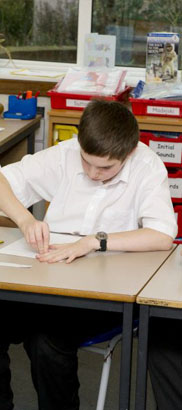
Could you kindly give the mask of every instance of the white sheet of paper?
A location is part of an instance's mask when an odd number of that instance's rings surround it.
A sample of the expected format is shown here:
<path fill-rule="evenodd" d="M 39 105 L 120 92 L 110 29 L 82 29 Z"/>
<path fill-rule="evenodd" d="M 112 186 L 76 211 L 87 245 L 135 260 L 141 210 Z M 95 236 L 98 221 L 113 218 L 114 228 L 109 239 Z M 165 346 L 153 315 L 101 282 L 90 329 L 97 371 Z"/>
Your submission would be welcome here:
<path fill-rule="evenodd" d="M 16 264 L 16 263 L 0 262 L 0 266 L 7 267 L 23 268 L 32 268 L 32 265 Z"/>
<path fill-rule="evenodd" d="M 32 249 L 26 242 L 24 238 L 22 238 L 0 249 L 0 254 L 7 254 L 11 255 L 27 257 L 34 258 L 36 257 L 37 251 L 32 250 Z M 50 235 L 50 244 L 54 244 L 69 243 L 77 241 L 79 238 L 78 236 L 64 235 L 52 233 Z"/>
<path fill-rule="evenodd" d="M 46 71 L 40 71 L 25 69 L 18 69 L 13 71 L 9 74 L 13 75 L 30 76 L 43 77 L 52 78 L 63 77 L 65 74 L 65 72 L 58 73 L 54 72 Z"/>

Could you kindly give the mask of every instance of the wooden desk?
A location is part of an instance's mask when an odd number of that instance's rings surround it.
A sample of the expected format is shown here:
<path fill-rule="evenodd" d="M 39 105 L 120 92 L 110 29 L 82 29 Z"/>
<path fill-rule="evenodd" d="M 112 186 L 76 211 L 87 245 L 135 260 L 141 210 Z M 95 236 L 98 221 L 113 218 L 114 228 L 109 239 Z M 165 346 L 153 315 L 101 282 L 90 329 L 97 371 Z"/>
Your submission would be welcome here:
<path fill-rule="evenodd" d="M 0 266 L 0 299 L 4 300 L 19 301 L 80 308 L 97 309 L 97 310 L 121 312 L 121 320 L 123 327 L 122 352 L 121 358 L 120 381 L 120 410 L 125 410 L 129 408 L 129 402 L 132 342 L 132 327 L 133 305 L 139 292 L 159 267 L 169 255 L 172 251 L 161 251 L 163 252 L 127 253 L 119 253 L 105 254 L 96 252 L 89 256 L 78 259 L 71 264 L 61 263 L 53 264 L 41 263 L 37 261 L 39 260 L 0 254 L 0 261 L 25 264 L 31 264 L 33 268 L 27 269 L 23 268 L 19 269 Z M 4 246 L 22 236 L 19 230 L 10 228 L 0 228 L 0 239 L 5 241 Z"/>
<path fill-rule="evenodd" d="M 39 114 L 37 117 L 31 120 L 7 119 L 0 119 L 0 127 L 4 128 L 4 130 L 0 132 L 0 165 L 3 166 L 13 162 L 19 161 L 24 155 L 28 153 L 32 154 L 34 151 L 34 146 L 35 130 L 39 128 L 40 124 L 40 120 L 41 118 Z"/>
<path fill-rule="evenodd" d="M 147 372 L 148 335 L 149 320 L 152 316 L 157 317 L 177 319 L 182 319 L 182 256 L 179 255 L 182 248 L 182 245 L 178 245 L 174 251 L 154 276 L 139 294 L 137 297 L 137 301 L 140 305 L 139 341 L 138 346 L 137 384 L 136 391 L 136 397 L 135 410 L 145 410 L 146 406 L 146 394 Z"/>
<path fill-rule="evenodd" d="M 0 118 L 0 127 L 4 128 L 4 130 L 0 132 L 0 165 L 3 166 L 7 165 L 7 164 L 19 161 L 24 155 L 29 154 L 33 154 L 34 152 L 35 131 L 40 127 L 40 122 L 41 116 L 37 114 L 36 118 L 30 120 L 10 119 L 6 119 Z M 0 226 L 16 226 L 13 221 L 8 218 L 4 216 L 0 215 Z"/>

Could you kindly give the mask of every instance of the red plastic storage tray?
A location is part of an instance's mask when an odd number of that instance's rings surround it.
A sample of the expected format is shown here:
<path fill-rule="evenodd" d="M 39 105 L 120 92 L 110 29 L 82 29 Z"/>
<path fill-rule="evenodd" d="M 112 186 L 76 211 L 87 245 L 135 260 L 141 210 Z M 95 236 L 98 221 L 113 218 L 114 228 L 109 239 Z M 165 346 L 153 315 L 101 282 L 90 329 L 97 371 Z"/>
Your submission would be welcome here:
<path fill-rule="evenodd" d="M 173 170 L 173 172 L 172 173 L 169 169 L 168 171 L 169 189 L 170 189 L 171 197 L 173 203 L 182 203 L 182 171 L 181 169 L 179 170 Z M 182 205 L 180 209 L 181 211 L 181 216 L 182 214 Z"/>
<path fill-rule="evenodd" d="M 153 99 L 149 99 L 131 98 L 130 96 L 129 101 L 131 102 L 132 110 L 134 115 L 144 115 L 155 116 L 176 117 L 182 117 L 182 101 L 161 100 Z"/>
<path fill-rule="evenodd" d="M 147 132 L 141 131 L 140 134 L 140 140 L 150 147 L 155 152 L 160 156 L 160 157 L 167 167 L 178 167 L 182 168 L 182 134 L 171 137 L 166 137 L 158 135 L 158 136 L 151 132 Z"/>
<path fill-rule="evenodd" d="M 63 93 L 59 93 L 53 90 L 48 90 L 47 94 L 51 99 L 51 108 L 54 109 L 66 109 L 83 110 L 92 98 L 98 98 L 101 96 L 93 95 L 87 95 Z M 110 101 L 114 100 L 124 102 L 127 98 L 128 95 L 131 90 L 131 87 L 126 87 L 124 90 L 116 95 L 106 97 L 100 97 L 106 99 Z"/>
<path fill-rule="evenodd" d="M 175 205 L 174 208 L 174 210 L 178 226 L 178 230 L 177 237 L 178 237 L 182 238 L 182 205 Z"/>

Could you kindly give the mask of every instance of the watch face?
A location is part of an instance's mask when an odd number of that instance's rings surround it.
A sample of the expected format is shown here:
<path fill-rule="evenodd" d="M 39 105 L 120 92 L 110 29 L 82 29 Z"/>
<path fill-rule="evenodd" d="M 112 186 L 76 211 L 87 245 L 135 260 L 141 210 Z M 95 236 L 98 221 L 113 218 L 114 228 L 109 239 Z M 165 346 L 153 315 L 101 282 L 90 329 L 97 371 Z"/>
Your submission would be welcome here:
<path fill-rule="evenodd" d="M 106 239 L 107 239 L 107 234 L 105 232 L 101 231 L 102 232 L 98 232 L 96 236 L 99 240 Z"/>

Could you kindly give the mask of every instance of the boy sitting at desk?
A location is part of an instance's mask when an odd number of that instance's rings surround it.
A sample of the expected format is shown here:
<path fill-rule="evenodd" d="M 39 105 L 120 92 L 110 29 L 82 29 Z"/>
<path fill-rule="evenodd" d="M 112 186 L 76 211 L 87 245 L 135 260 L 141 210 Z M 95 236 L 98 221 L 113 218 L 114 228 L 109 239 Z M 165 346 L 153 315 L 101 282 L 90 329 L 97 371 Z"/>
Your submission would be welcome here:
<path fill-rule="evenodd" d="M 36 249 L 38 261 L 52 263 L 62 260 L 68 263 L 93 251 L 142 251 L 167 250 L 171 248 L 177 229 L 168 186 L 167 172 L 160 158 L 149 148 L 140 142 L 137 121 L 131 112 L 119 102 L 109 102 L 102 100 L 92 100 L 84 111 L 80 121 L 78 139 L 72 139 L 32 155 L 27 155 L 18 163 L 9 165 L 1 169 L 0 178 L 0 209 L 18 225 L 30 245 Z M 13 321 L 12 314 L 23 307 L 17 304 L 12 307 L 7 302 L 6 307 L 7 315 L 2 327 L 0 342 L 0 392 L 0 410 L 12 410 L 12 394 L 9 384 L 10 376 L 7 352 L 10 342 L 23 340 L 31 362 L 32 377 L 38 396 L 39 410 L 75 410 L 79 408 L 77 369 L 77 348 L 86 335 L 90 335 L 114 325 L 118 320 L 117 314 L 67 309 L 65 314 L 62 308 L 26 307 L 27 320 L 22 331 L 17 321 L 12 330 L 11 325 Z M 76 232 L 83 236 L 72 244 L 49 245 L 49 231 L 64 232 Z M 44 221 L 37 221 L 26 208 L 42 199 L 50 202 Z M 34 308 L 36 315 L 31 314 Z"/>

